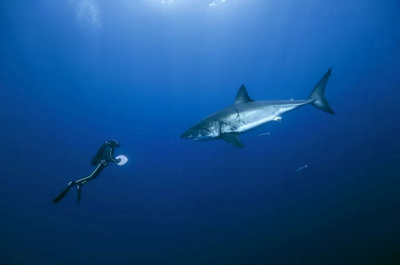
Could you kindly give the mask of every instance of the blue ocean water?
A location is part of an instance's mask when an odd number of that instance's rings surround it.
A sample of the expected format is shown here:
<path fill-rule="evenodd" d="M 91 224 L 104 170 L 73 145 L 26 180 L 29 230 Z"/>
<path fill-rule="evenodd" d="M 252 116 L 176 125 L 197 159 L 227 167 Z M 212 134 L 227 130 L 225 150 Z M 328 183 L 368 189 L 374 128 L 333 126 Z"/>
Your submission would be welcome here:
<path fill-rule="evenodd" d="M 353 0 L 341 1 L 171 0 L 162 1 L 140 0 L 44 0 L 30 1 L 0 1 L 0 173 L 0 261 L 5 264 L 400 264 L 400 137 L 399 100 L 400 92 L 400 1 Z M 309 105 L 283 116 L 282 123 L 270 123 L 241 136 L 245 149 L 234 148 L 223 141 L 194 142 L 180 139 L 181 133 L 205 116 L 232 103 L 241 84 L 245 84 L 252 99 L 306 99 L 313 87 L 331 66 L 333 70 L 326 89 L 326 97 L 337 114 L 331 116 Z M 76 204 L 75 188 L 58 205 L 51 202 L 69 181 L 84 177 L 92 172 L 91 160 L 101 143 L 116 138 L 122 145 L 115 153 L 129 156 L 129 162 L 123 166 L 109 165 L 97 179 L 84 186 L 80 204 Z M 270 132 L 270 136 L 257 137 L 262 132 Z M 297 169 L 306 164 L 307 168 L 296 173 Z"/>

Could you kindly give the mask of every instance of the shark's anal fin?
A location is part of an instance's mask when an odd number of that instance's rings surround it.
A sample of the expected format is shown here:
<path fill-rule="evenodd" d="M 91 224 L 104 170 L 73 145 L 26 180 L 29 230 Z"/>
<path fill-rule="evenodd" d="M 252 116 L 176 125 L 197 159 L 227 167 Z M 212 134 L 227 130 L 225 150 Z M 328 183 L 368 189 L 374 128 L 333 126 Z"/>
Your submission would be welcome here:
<path fill-rule="evenodd" d="M 237 134 L 222 134 L 222 139 L 223 139 L 230 144 L 236 147 L 240 148 L 244 148 L 244 146 L 239 137 Z"/>

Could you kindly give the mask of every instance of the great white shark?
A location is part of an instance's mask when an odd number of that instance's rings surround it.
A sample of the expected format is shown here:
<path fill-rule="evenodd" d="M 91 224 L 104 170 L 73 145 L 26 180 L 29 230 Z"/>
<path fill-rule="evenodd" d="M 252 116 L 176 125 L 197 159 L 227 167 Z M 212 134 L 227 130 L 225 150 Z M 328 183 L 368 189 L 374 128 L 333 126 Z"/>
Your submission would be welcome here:
<path fill-rule="evenodd" d="M 280 121 L 283 114 L 305 105 L 310 104 L 321 110 L 334 115 L 334 112 L 330 106 L 324 95 L 327 82 L 331 74 L 331 67 L 322 78 L 315 86 L 307 100 L 287 100 L 255 101 L 251 99 L 244 85 L 240 87 L 233 104 L 204 118 L 181 135 L 181 138 L 199 141 L 222 139 L 236 147 L 243 148 L 244 146 L 239 137 L 240 134 L 272 121 Z"/>

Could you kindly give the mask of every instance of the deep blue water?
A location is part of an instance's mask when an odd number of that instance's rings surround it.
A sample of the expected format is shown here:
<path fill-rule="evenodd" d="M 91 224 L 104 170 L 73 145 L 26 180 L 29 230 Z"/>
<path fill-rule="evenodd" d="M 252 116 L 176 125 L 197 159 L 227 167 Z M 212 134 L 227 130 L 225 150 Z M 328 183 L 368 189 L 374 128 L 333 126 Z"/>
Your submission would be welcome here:
<path fill-rule="evenodd" d="M 400 264 L 400 106 L 400 1 L 355 0 L 351 1 L 231 0 L 222 1 L 184 0 L 167 1 L 134 0 L 44 0 L 30 1 L 15 0 L 0 2 L 0 253 L 1 264 L 362 264 Z M 245 84 L 252 99 L 306 99 L 313 87 L 331 66 L 333 70 L 326 89 L 326 97 L 337 114 L 330 115 L 308 105 L 284 116 L 282 123 L 271 123 L 241 136 L 245 149 L 234 148 L 223 141 L 194 142 L 180 139 L 181 133 L 205 116 L 232 103 L 241 84 Z M 77 205 L 75 188 L 58 205 L 50 202 L 69 181 L 87 176 L 94 169 L 89 163 L 100 144 L 113 137 L 122 143 L 116 154 L 126 154 L 130 160 L 125 166 L 110 165 L 97 179 L 84 186 L 81 203 Z M 271 136 L 257 137 L 261 132 L 270 132 Z M 296 173 L 296 169 L 306 164 L 308 168 Z"/>

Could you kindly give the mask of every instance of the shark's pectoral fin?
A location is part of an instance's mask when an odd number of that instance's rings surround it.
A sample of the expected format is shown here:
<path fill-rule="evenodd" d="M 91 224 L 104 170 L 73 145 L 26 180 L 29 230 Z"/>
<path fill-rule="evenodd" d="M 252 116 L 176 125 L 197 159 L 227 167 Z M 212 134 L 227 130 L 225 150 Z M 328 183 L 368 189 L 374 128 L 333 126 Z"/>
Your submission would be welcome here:
<path fill-rule="evenodd" d="M 236 147 L 240 148 L 244 148 L 244 146 L 239 137 L 237 134 L 222 134 L 222 139 L 223 139 L 230 144 Z"/>

